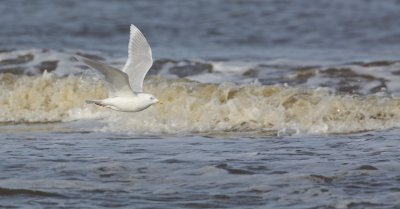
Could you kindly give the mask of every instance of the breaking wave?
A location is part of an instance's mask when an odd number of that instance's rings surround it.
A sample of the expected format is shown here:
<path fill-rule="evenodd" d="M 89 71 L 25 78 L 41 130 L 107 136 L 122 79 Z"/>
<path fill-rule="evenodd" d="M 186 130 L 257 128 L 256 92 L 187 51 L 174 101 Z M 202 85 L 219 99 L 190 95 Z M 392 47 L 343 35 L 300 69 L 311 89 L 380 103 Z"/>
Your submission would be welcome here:
<path fill-rule="evenodd" d="M 257 83 L 239 85 L 232 83 L 209 84 L 197 82 L 186 79 L 168 79 L 158 76 L 153 76 L 145 82 L 145 90 L 153 94 L 165 103 L 161 105 L 155 105 L 144 111 L 136 113 L 121 113 L 84 103 L 84 99 L 100 99 L 106 97 L 105 87 L 97 80 L 83 76 L 72 75 L 64 77 L 57 77 L 50 73 L 32 76 L 4 73 L 0 75 L 0 122 L 7 123 L 38 123 L 68 121 L 80 119 L 102 118 L 104 126 L 100 129 L 107 131 L 142 133 L 191 133 L 196 132 L 209 133 L 222 131 L 227 132 L 254 132 L 270 134 L 329 133 L 343 133 L 399 127 L 400 115 L 400 100 L 389 96 L 369 95 L 364 96 L 338 93 L 326 88 L 306 88 L 262 85 Z"/>
<path fill-rule="evenodd" d="M 85 81 L 78 77 L 72 75 L 64 78 L 58 78 L 48 72 L 40 76 L 17 75 L 8 73 L 4 73 L 0 75 L 0 122 L 7 123 L 19 123 L 28 122 L 32 123 L 55 122 L 62 121 L 68 118 L 75 110 L 84 111 L 92 111 L 91 107 L 84 106 L 84 99 L 88 97 L 105 97 L 105 92 L 104 87 L 98 83 Z"/>

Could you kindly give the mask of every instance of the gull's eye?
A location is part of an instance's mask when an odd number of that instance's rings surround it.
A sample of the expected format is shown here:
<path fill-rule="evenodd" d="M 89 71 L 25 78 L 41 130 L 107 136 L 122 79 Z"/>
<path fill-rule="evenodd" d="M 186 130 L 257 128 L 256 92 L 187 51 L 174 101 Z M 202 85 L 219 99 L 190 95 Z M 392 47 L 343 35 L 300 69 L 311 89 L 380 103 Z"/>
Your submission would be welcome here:
<path fill-rule="evenodd" d="M 154 100 L 155 98 L 154 97 L 150 97 L 150 100 Z"/>

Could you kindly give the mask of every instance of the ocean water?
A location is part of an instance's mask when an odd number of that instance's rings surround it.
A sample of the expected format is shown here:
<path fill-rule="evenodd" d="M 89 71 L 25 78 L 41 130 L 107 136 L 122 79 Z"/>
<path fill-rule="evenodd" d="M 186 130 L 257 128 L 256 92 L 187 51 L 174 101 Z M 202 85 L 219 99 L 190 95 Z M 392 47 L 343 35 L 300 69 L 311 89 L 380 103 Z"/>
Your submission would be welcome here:
<path fill-rule="evenodd" d="M 400 208 L 400 202 L 400 58 L 400 2 L 356 0 L 320 1 L 241 1 L 237 0 L 159 1 L 96 1 L 4 0 L 0 5 L 0 156 L 0 208 Z M 83 103 L 87 99 L 106 98 L 106 91 L 100 76 L 74 59 L 72 55 L 79 54 L 119 67 L 125 63 L 129 30 L 132 22 L 142 30 L 153 49 L 154 63 L 145 82 L 144 89 L 164 102 L 137 113 L 121 113 Z"/>

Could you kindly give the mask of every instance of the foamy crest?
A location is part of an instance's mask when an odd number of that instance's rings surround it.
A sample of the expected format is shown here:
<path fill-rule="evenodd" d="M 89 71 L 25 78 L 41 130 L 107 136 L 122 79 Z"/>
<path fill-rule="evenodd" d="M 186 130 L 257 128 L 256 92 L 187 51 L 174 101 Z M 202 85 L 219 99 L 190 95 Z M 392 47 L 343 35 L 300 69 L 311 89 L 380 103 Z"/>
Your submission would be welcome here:
<path fill-rule="evenodd" d="M 255 132 L 263 134 L 329 133 L 344 133 L 397 127 L 400 120 L 400 100 L 395 98 L 374 96 L 357 96 L 345 94 L 336 94 L 325 88 L 307 89 L 291 87 L 263 86 L 254 84 L 236 85 L 231 83 L 215 84 L 205 84 L 183 79 L 172 80 L 159 77 L 152 77 L 145 84 L 145 91 L 155 94 L 164 104 L 157 104 L 144 111 L 136 113 L 122 113 L 91 105 L 84 104 L 84 100 L 106 98 L 105 90 L 101 82 L 74 76 L 57 78 L 49 74 L 38 76 L 33 76 L 6 74 L 0 74 L 1 95 L 0 106 L 0 121 L 16 123 L 25 122 L 45 122 L 64 121 L 80 119 L 103 118 L 104 125 L 102 130 L 109 131 L 135 133 L 188 133 Z"/>
<path fill-rule="evenodd" d="M 114 114 L 109 119 L 107 130 L 138 132 L 164 132 L 169 133 L 184 132 L 217 132 L 221 131 L 238 132 L 251 132 L 283 134 L 308 133 L 343 133 L 388 128 L 397 126 L 400 119 L 400 100 L 391 98 L 374 96 L 359 97 L 351 95 L 338 95 L 325 88 L 311 89 L 287 88 L 272 86 L 260 86 L 252 84 L 239 86 L 230 83 L 218 84 L 204 84 L 183 79 L 179 80 L 167 80 L 160 78 L 153 78 L 146 86 L 148 91 L 156 95 L 165 104 L 153 106 L 144 112 L 128 114 Z"/>
<path fill-rule="evenodd" d="M 70 76 L 62 78 L 58 78 L 48 73 L 38 76 L 17 75 L 6 73 L 0 75 L 0 122 L 10 122 L 14 123 L 29 122 L 54 122 L 68 119 L 74 116 L 78 118 L 82 115 L 86 114 L 86 118 L 90 112 L 97 111 L 90 107 L 85 105 L 84 100 L 89 97 L 98 98 L 105 97 L 105 91 L 101 83 L 97 83 L 87 80 L 83 80 L 79 77 L 74 76 Z M 94 113 L 89 115 L 93 117 Z"/>

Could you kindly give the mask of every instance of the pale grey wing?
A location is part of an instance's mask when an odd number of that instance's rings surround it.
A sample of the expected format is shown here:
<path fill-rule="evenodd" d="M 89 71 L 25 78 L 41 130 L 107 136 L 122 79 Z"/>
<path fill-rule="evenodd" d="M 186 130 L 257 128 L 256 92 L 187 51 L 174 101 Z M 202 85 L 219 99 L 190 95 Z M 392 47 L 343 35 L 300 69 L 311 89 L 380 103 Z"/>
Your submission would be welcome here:
<path fill-rule="evenodd" d="M 103 75 L 107 85 L 109 96 L 109 97 L 120 96 L 125 96 L 132 95 L 133 93 L 129 85 L 128 75 L 118 69 L 112 67 L 100 62 L 84 57 L 76 55 L 75 54 L 75 58 L 82 62 L 91 68 L 98 71 Z"/>
<path fill-rule="evenodd" d="M 122 70 L 124 72 L 129 75 L 129 79 L 130 85 L 134 92 L 143 92 L 143 82 L 146 75 L 153 63 L 152 56 L 152 52 L 150 47 L 147 41 L 144 36 L 136 26 L 132 25 L 130 27 L 130 37 L 128 49 L 128 59 Z"/>

